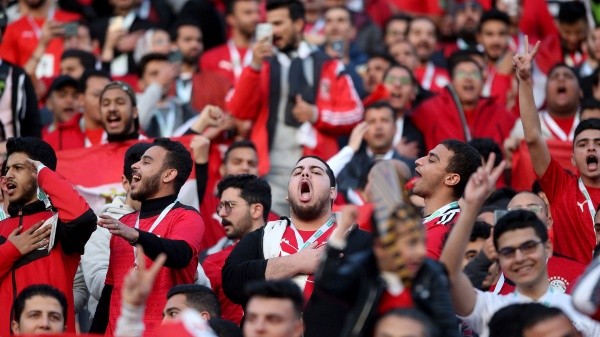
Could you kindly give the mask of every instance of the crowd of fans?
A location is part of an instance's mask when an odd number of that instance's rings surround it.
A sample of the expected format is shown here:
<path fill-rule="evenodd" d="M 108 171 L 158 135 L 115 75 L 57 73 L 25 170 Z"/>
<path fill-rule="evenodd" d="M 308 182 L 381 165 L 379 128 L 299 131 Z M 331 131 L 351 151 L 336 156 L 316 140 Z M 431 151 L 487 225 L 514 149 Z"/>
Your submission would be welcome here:
<path fill-rule="evenodd" d="M 21 0 L 1 2 L 0 21 L 0 336 L 42 334 L 101 334 L 112 336 L 320 337 L 324 336 L 513 337 L 566 336 L 600 337 L 600 188 L 600 4 L 596 1 L 496 0 L 109 0 Z"/>

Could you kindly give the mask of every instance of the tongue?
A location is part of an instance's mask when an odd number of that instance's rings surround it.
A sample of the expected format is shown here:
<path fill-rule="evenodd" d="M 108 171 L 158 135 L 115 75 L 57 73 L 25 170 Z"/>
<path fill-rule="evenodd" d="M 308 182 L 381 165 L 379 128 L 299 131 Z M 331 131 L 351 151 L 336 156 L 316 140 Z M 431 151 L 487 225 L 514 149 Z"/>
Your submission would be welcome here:
<path fill-rule="evenodd" d="M 587 164 L 587 167 L 589 171 L 593 171 L 598 169 L 598 163 L 594 162 L 591 162 Z"/>
<path fill-rule="evenodd" d="M 300 196 L 300 200 L 303 201 L 308 201 L 310 198 L 310 192 L 301 192 Z"/>

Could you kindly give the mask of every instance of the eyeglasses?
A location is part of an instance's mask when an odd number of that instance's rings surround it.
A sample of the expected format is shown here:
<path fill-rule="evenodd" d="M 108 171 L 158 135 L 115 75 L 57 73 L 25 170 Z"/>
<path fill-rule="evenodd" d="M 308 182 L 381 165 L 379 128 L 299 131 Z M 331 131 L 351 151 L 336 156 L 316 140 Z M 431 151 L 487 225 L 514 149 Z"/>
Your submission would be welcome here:
<path fill-rule="evenodd" d="M 530 205 L 519 206 L 515 206 L 511 208 L 508 209 L 508 211 L 519 210 L 527 210 L 539 215 L 540 213 L 541 215 L 544 209 L 543 206 L 536 204 L 528 204 Z"/>
<path fill-rule="evenodd" d="M 521 251 L 524 255 L 528 255 L 533 254 L 536 250 L 538 245 L 544 243 L 541 241 L 537 241 L 531 240 L 524 243 L 517 247 L 506 247 L 499 250 L 498 254 L 504 258 L 511 259 L 515 257 L 517 250 Z"/>
<path fill-rule="evenodd" d="M 456 71 L 455 76 L 456 79 L 464 79 L 468 77 L 472 79 L 479 80 L 483 79 L 481 73 L 477 71 L 473 72 L 461 71 Z"/>
<path fill-rule="evenodd" d="M 221 211 L 224 207 L 226 214 L 229 214 L 233 208 L 238 204 L 232 201 L 222 201 L 217 205 L 216 210 L 217 214 L 220 214 Z"/>
<path fill-rule="evenodd" d="M 385 83 L 388 84 L 393 85 L 391 84 L 407 85 L 411 85 L 412 83 L 412 81 L 410 77 L 408 76 L 401 76 L 397 77 L 393 76 L 386 76 L 384 80 Z"/>

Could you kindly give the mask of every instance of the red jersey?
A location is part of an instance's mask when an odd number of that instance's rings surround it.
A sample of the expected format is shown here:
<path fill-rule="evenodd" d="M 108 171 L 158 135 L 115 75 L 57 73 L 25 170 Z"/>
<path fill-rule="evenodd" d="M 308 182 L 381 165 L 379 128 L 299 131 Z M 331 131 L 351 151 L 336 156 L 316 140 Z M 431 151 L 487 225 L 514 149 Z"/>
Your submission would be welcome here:
<path fill-rule="evenodd" d="M 229 40 L 228 42 L 209 50 L 203 54 L 200 60 L 200 68 L 203 71 L 211 71 L 219 74 L 228 79 L 231 83 L 235 84 L 242 72 L 243 68 L 249 64 L 251 60 L 252 52 L 247 48 L 241 48 L 234 45 L 232 40 Z"/>
<path fill-rule="evenodd" d="M 444 2 L 437 0 L 423 0 L 419 1 L 411 0 L 390 0 L 391 4 L 396 11 L 414 15 L 440 16 L 444 14 L 445 8 L 441 6 Z"/>
<path fill-rule="evenodd" d="M 68 121 L 63 123 L 54 122 L 48 126 L 43 128 L 42 133 L 42 139 L 53 147 L 54 151 L 83 148 L 85 147 L 86 136 L 81 127 L 80 123 L 83 116 L 80 112 Z"/>
<path fill-rule="evenodd" d="M 427 151 L 432 149 L 444 140 L 452 138 L 466 142 L 465 134 L 458 110 L 454 101 L 448 90 L 444 90 L 442 93 L 421 103 L 411 114 L 412 121 L 423 134 Z M 503 106 L 499 104 L 492 98 L 480 98 L 477 107 L 472 111 L 465 111 L 468 126 L 472 138 L 492 138 L 497 144 L 502 145 L 504 141 L 509 135 L 517 118 Z"/>
<path fill-rule="evenodd" d="M 548 261 L 547 265 L 550 287 L 560 292 L 570 294 L 574 286 L 576 281 L 583 273 L 585 271 L 586 265 L 570 259 L 557 256 L 552 256 Z M 506 282 L 504 282 L 498 294 L 508 294 L 514 291 L 516 287 Z"/>
<path fill-rule="evenodd" d="M 579 179 L 565 170 L 552 158 L 548 168 L 539 180 L 542 189 L 546 194 L 550 203 L 553 220 L 554 242 L 554 251 L 584 264 L 588 264 L 592 258 L 592 252 L 596 244 L 594 223 L 590 209 L 594 210 L 600 201 L 600 188 L 587 187 L 579 183 Z M 585 197 L 584 193 L 589 194 L 591 200 Z"/>
<path fill-rule="evenodd" d="M 5 60 L 21 67 L 25 65 L 32 55 L 38 44 L 41 34 L 43 25 L 45 24 L 46 18 L 39 19 L 28 16 L 24 16 L 8 25 L 4 34 L 0 46 L 0 57 Z M 60 61 L 63 50 L 63 38 L 54 38 L 49 44 L 45 52 L 39 62 L 36 71 L 37 77 L 52 77 L 60 73 Z M 79 20 L 80 16 L 76 14 L 56 9 L 52 17 L 56 21 L 65 23 Z"/>
<path fill-rule="evenodd" d="M 437 261 L 440 257 L 447 235 L 453 226 L 457 221 L 459 216 L 460 210 L 458 202 L 454 201 L 442 207 L 423 219 L 423 224 L 425 228 L 426 243 L 427 257 Z"/>
<path fill-rule="evenodd" d="M 236 245 L 231 245 L 220 251 L 210 255 L 205 259 L 202 265 L 206 275 L 210 281 L 211 286 L 218 298 L 221 308 L 222 318 L 233 322 L 239 325 L 241 321 L 243 314 L 242 306 L 234 303 L 225 295 L 222 286 L 222 271 L 225 261 L 234 247 Z"/>
<path fill-rule="evenodd" d="M 415 68 L 413 72 L 417 80 L 421 85 L 425 89 L 435 93 L 439 93 L 445 90 L 445 86 L 450 82 L 450 78 L 448 72 L 444 69 L 436 66 L 430 61 L 424 66 L 419 66 Z"/>
<path fill-rule="evenodd" d="M 167 207 L 167 203 L 173 202 L 176 197 L 166 197 L 143 202 L 141 211 L 127 214 L 119 220 L 126 225 L 134 227 L 138 218 L 140 231 L 151 232 L 160 238 L 185 241 L 192 250 L 192 257 L 188 265 L 180 269 L 163 267 L 158 274 L 153 289 L 147 301 L 144 319 L 147 334 L 151 334 L 153 330 L 160 324 L 163 318 L 163 309 L 166 302 L 166 295 L 173 285 L 194 283 L 198 264 L 199 247 L 204 231 L 204 224 L 200 215 L 196 210 L 178 203 L 172 208 L 156 226 L 152 232 L 151 229 L 160 216 L 161 211 Z M 133 246 L 123 238 L 112 236 L 110 244 L 110 259 L 105 283 L 113 286 L 110 303 L 109 320 L 106 332 L 106 336 L 113 336 L 121 308 L 121 295 L 124 278 L 134 265 L 135 258 Z M 154 262 L 146 256 L 146 264 L 149 268 Z"/>

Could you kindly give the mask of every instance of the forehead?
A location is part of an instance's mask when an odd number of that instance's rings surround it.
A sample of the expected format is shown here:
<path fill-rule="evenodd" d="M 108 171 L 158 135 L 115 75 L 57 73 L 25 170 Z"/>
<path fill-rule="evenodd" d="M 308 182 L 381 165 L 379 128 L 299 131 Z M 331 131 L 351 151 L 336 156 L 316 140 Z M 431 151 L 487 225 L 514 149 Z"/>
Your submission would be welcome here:
<path fill-rule="evenodd" d="M 297 163 L 294 168 L 295 169 L 299 167 L 318 167 L 322 169 L 324 171 L 326 171 L 326 167 L 324 163 L 322 161 L 318 160 L 315 158 L 304 158 Z"/>
<path fill-rule="evenodd" d="M 325 16 L 326 19 L 344 19 L 348 21 L 350 20 L 350 14 L 345 10 L 341 8 L 333 8 L 326 11 Z"/>
<path fill-rule="evenodd" d="M 201 33 L 200 29 L 198 27 L 191 25 L 183 25 L 178 28 L 178 33 L 184 35 L 200 35 Z"/>
<path fill-rule="evenodd" d="M 600 130 L 596 129 L 587 129 L 581 132 L 575 137 L 574 142 L 575 143 L 579 142 L 580 140 L 587 139 L 592 139 L 590 140 L 596 139 L 600 139 Z"/>
<path fill-rule="evenodd" d="M 269 22 L 282 20 L 287 19 L 291 19 L 289 9 L 285 7 L 281 7 L 283 8 L 278 8 L 268 11 L 267 12 L 267 21 Z"/>
<path fill-rule="evenodd" d="M 53 91 L 52 94 L 53 95 L 57 93 L 72 93 L 77 92 L 77 88 L 73 87 L 69 85 L 62 87 Z"/>
<path fill-rule="evenodd" d="M 241 190 L 239 188 L 229 187 L 223 191 L 221 198 L 221 200 L 236 200 L 240 199 Z"/>
<path fill-rule="evenodd" d="M 388 117 L 392 119 L 393 119 L 394 115 L 394 112 L 390 109 L 386 107 L 383 107 L 379 108 L 371 108 L 366 110 L 365 113 L 365 120 L 368 119 L 379 117 Z"/>
<path fill-rule="evenodd" d="M 525 242 L 532 240 L 540 240 L 541 238 L 537 236 L 533 228 L 529 227 L 530 228 L 526 228 L 511 230 L 507 231 L 500 235 L 498 239 L 498 248 L 501 249 L 508 246 L 512 247 L 516 247 Z"/>
<path fill-rule="evenodd" d="M 477 64 L 475 62 L 477 61 L 471 60 L 467 61 L 466 59 L 465 61 L 458 63 L 454 69 L 456 71 L 460 70 L 461 71 L 479 71 L 479 68 Z"/>
<path fill-rule="evenodd" d="M 508 205 L 508 207 L 520 206 L 525 206 L 533 204 L 544 206 L 545 204 L 543 200 L 538 196 L 535 194 L 528 192 L 523 192 L 514 196 L 510 201 Z"/>
<path fill-rule="evenodd" d="M 383 319 L 377 324 L 376 331 L 376 336 L 390 336 L 413 337 L 420 337 L 424 336 L 424 329 L 421 323 L 413 319 L 406 317 L 392 316 L 388 316 Z"/>
<path fill-rule="evenodd" d="M 152 70 L 157 70 L 167 65 L 169 62 L 165 60 L 153 60 L 148 63 L 146 67 L 146 71 L 148 71 L 148 69 L 152 68 Z"/>
<path fill-rule="evenodd" d="M 61 60 L 61 63 L 72 63 L 74 62 L 80 65 L 81 65 L 80 59 L 79 58 L 72 56 L 74 57 L 68 57 Z"/>
<path fill-rule="evenodd" d="M 103 88 L 110 82 L 107 78 L 99 76 L 90 76 L 86 81 L 86 88 L 94 87 L 96 88 L 100 87 Z"/>
<path fill-rule="evenodd" d="M 551 71 L 548 76 L 549 77 L 558 76 L 556 75 L 561 75 L 565 76 L 569 75 L 574 77 L 575 75 L 572 69 L 568 67 L 563 65 L 564 66 L 558 66 L 551 70 Z"/>
<path fill-rule="evenodd" d="M 183 309 L 188 308 L 187 299 L 185 295 L 183 294 L 177 294 L 172 296 L 167 300 L 167 301 L 165 305 L 165 309 L 174 308 Z"/>
<path fill-rule="evenodd" d="M 454 155 L 454 152 L 445 147 L 443 144 L 438 144 L 435 148 L 430 151 L 431 153 L 435 154 L 440 157 L 441 160 L 447 162 L 451 160 Z"/>
<path fill-rule="evenodd" d="M 272 298 L 261 297 L 253 296 L 249 301 L 246 307 L 246 312 L 254 314 L 289 316 L 293 315 L 293 304 L 290 299 Z"/>
<path fill-rule="evenodd" d="M 50 296 L 34 295 L 25 301 L 24 311 L 38 310 L 55 311 L 62 312 L 61 306 L 59 302 L 56 298 Z"/>
<path fill-rule="evenodd" d="M 412 21 L 409 25 L 409 33 L 415 30 L 424 31 L 434 32 L 435 30 L 435 25 L 430 21 L 426 19 L 420 18 L 421 19 L 416 19 Z"/>
<path fill-rule="evenodd" d="M 13 165 L 17 163 L 22 163 L 26 161 L 26 159 L 30 158 L 26 153 L 20 152 L 16 152 L 11 154 L 10 155 L 7 159 L 7 165 L 9 166 Z"/>
<path fill-rule="evenodd" d="M 131 101 L 129 96 L 126 92 L 121 89 L 117 87 L 113 88 L 110 88 L 105 91 L 102 96 L 103 99 L 116 99 L 123 98 L 129 100 L 127 101 Z"/>
<path fill-rule="evenodd" d="M 401 76 L 410 77 L 410 73 L 405 69 L 397 66 L 389 69 L 387 74 L 386 77 L 391 76 L 396 76 L 400 77 Z"/>
<path fill-rule="evenodd" d="M 482 32 L 483 31 L 490 31 L 505 30 L 509 27 L 503 21 L 497 20 L 491 19 L 493 20 L 488 20 L 483 23 L 481 27 Z"/>
<path fill-rule="evenodd" d="M 228 153 L 228 161 L 234 158 L 239 159 L 254 160 L 258 157 L 255 150 L 249 147 L 239 147 L 241 148 L 236 148 L 232 150 Z"/>
<path fill-rule="evenodd" d="M 157 160 L 163 159 L 166 155 L 167 154 L 167 150 L 160 146 L 155 145 L 151 147 L 142 155 L 146 157 L 151 157 L 152 159 Z"/>

